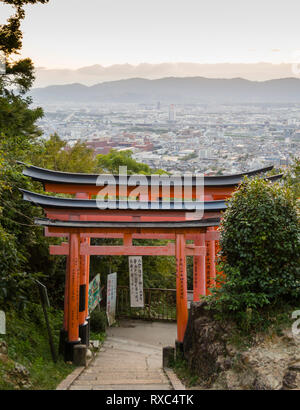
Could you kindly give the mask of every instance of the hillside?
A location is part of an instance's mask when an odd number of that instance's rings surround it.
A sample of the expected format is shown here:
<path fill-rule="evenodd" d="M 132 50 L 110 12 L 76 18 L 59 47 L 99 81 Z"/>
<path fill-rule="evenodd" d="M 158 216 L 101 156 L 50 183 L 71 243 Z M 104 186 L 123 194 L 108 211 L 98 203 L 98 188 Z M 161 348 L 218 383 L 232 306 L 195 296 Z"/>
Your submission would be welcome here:
<path fill-rule="evenodd" d="M 81 84 L 55 85 L 43 88 L 36 88 L 30 92 L 37 104 L 52 103 L 71 103 L 75 101 L 79 103 L 154 103 L 158 101 L 169 103 L 300 103 L 300 79 L 290 78 L 266 81 L 262 82 L 250 81 L 241 78 L 229 79 L 212 79 L 201 77 L 180 78 L 171 77 L 154 80 L 150 80 L 139 78 L 101 83 L 90 87 Z"/>
<path fill-rule="evenodd" d="M 266 330 L 242 331 L 237 329 L 237 324 L 227 319 L 220 321 L 215 319 L 215 313 L 206 309 L 206 303 L 193 302 L 191 307 L 187 329 L 184 342 L 184 356 L 187 362 L 189 379 L 184 381 L 198 385 L 192 389 L 235 390 L 300 390 L 300 370 L 299 339 L 292 334 L 290 316 L 290 307 L 284 311 L 284 306 L 275 312 L 265 316 L 271 322 Z M 178 376 L 183 376 L 182 369 Z"/>
<path fill-rule="evenodd" d="M 156 64 L 144 63 L 134 65 L 126 63 L 107 66 L 96 64 L 75 69 L 65 68 L 53 68 L 37 67 L 35 71 L 36 76 L 35 87 L 44 87 L 55 84 L 64 84 L 81 83 L 87 85 L 91 85 L 105 81 L 114 81 L 122 79 L 138 78 L 157 79 L 167 77 L 198 77 L 231 79 L 232 78 L 241 77 L 253 81 L 264 81 L 281 78 L 287 78 L 291 76 L 291 64 L 273 64 L 264 62 L 258 63 L 228 63 L 206 64 L 182 62 L 174 63 L 170 62 Z"/>

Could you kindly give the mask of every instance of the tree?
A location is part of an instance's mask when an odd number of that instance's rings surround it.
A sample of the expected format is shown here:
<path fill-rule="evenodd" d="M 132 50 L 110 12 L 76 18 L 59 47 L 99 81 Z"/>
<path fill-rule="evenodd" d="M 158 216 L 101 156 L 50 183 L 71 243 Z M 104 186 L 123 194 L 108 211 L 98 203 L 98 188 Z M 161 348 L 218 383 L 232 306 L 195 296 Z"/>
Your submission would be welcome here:
<path fill-rule="evenodd" d="M 21 59 L 15 59 L 22 47 L 22 38 L 21 23 L 25 16 L 24 6 L 28 4 L 47 3 L 49 0 L 0 0 L 0 2 L 11 5 L 14 9 L 14 13 L 8 20 L 6 24 L 0 25 L 0 51 L 4 53 L 6 64 L 6 74 L 0 76 L 0 126 L 1 134 L 0 138 L 1 148 L 7 153 L 6 158 L 11 160 L 18 156 L 22 159 L 25 150 L 29 148 L 28 144 L 32 142 L 41 132 L 35 124 L 37 120 L 43 115 L 42 108 L 30 109 L 31 99 L 25 95 L 32 86 L 34 79 L 34 67 L 32 62 L 29 58 Z"/>
<path fill-rule="evenodd" d="M 41 215 L 40 210 L 30 207 L 22 201 L 18 188 L 34 189 L 36 184 L 26 180 L 22 175 L 21 167 L 16 164 L 17 159 L 26 160 L 31 152 L 39 146 L 38 137 L 42 134 L 36 125 L 36 121 L 44 114 L 41 108 L 31 109 L 31 99 L 26 94 L 34 82 L 34 67 L 31 59 L 15 59 L 22 46 L 22 33 L 20 27 L 25 15 L 24 8 L 26 4 L 45 3 L 49 0 L 0 0 L 0 2 L 11 5 L 15 12 L 8 20 L 6 24 L 0 25 L 0 51 L 4 53 L 6 64 L 6 74 L 0 76 L 0 268 L 1 272 L 0 295 L 0 305 L 5 298 L 5 307 L 11 302 L 17 302 L 18 297 L 23 298 L 25 286 L 32 285 L 31 279 L 32 255 L 32 250 L 38 247 L 41 251 L 46 248 L 46 242 L 38 228 L 33 225 L 33 217 Z M 47 265 L 42 257 L 35 264 L 38 270 L 34 273 L 42 271 Z"/>
<path fill-rule="evenodd" d="M 290 187 L 295 196 L 296 199 L 300 199 L 300 159 L 295 157 L 292 163 L 284 176 L 284 178 L 286 182 Z"/>
<path fill-rule="evenodd" d="M 218 282 L 220 288 L 213 290 L 213 296 L 212 305 L 219 310 L 225 312 L 233 312 L 237 318 L 245 318 L 250 312 L 253 319 L 257 317 L 259 310 L 266 306 L 286 301 L 296 301 L 300 296 L 300 230 L 295 201 L 290 189 L 280 183 L 270 183 L 257 177 L 251 180 L 246 179 L 240 188 L 228 202 L 228 207 L 224 214 L 220 229 L 221 233 L 220 246 L 221 246 L 220 267 L 225 277 L 220 275 Z"/>
<path fill-rule="evenodd" d="M 72 146 L 68 146 L 66 141 L 63 141 L 57 134 L 53 134 L 49 140 L 43 140 L 40 144 L 38 152 L 33 153 L 30 160 L 34 165 L 44 168 L 66 172 L 70 172 L 95 173 L 99 171 L 98 167 L 98 163 L 94 153 L 95 150 L 87 148 L 86 144 L 78 141 Z"/>
<path fill-rule="evenodd" d="M 162 174 L 166 172 L 162 170 L 155 170 L 151 169 L 148 165 L 135 161 L 132 157 L 132 150 L 118 151 L 112 148 L 109 153 L 105 155 L 102 154 L 98 155 L 98 166 L 106 172 L 113 174 L 119 174 L 119 167 L 127 167 L 127 172 L 129 175 L 136 174 L 142 174 L 147 175 L 157 173 L 157 174 Z"/>

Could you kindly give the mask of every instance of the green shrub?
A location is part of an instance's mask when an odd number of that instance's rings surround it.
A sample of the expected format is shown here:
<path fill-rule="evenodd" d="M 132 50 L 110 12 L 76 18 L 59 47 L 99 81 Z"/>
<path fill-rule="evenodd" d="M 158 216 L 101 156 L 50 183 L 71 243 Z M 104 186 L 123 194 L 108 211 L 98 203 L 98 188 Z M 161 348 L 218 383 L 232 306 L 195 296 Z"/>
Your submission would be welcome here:
<path fill-rule="evenodd" d="M 0 391 L 4 389 L 15 389 L 18 378 L 10 376 L 9 371 L 11 370 L 8 365 L 14 366 L 14 361 L 25 366 L 29 372 L 29 379 L 32 384 L 31 389 L 38 390 L 52 390 L 70 373 L 74 370 L 74 366 L 64 362 L 63 358 L 59 357 L 57 362 L 53 363 L 49 345 L 48 335 L 42 308 L 39 304 L 28 303 L 22 311 L 10 310 L 6 310 L 6 316 L 7 330 L 6 335 L 1 335 L 0 339 L 6 341 L 8 346 L 8 360 L 0 360 Z M 63 318 L 63 311 L 50 308 L 48 313 L 55 349 L 57 352 L 59 343 L 59 335 Z M 11 382 L 6 384 L 5 379 Z"/>
<path fill-rule="evenodd" d="M 91 313 L 90 326 L 92 332 L 97 333 L 103 333 L 106 331 L 106 327 L 107 321 L 105 312 L 101 310 L 97 310 L 97 309 Z"/>
<path fill-rule="evenodd" d="M 295 200 L 290 190 L 279 183 L 273 184 L 258 178 L 250 179 L 246 179 L 244 183 L 228 202 L 228 206 L 221 224 L 221 236 L 220 243 L 221 247 L 219 269 L 226 275 L 218 280 L 221 287 L 212 291 L 212 306 L 222 312 L 233 312 L 236 317 L 242 319 L 249 326 L 258 318 L 260 309 L 273 303 L 296 300 L 300 295 L 300 238 L 299 221 L 297 215 Z"/>

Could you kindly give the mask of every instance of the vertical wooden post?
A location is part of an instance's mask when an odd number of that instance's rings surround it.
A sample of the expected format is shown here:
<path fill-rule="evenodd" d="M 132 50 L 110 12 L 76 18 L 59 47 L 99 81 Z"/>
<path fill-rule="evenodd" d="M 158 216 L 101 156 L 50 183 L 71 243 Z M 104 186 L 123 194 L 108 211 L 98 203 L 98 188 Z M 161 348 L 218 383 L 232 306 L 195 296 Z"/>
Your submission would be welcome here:
<path fill-rule="evenodd" d="M 86 313 L 86 291 L 87 277 L 86 279 L 87 273 L 87 256 L 85 255 L 81 255 L 80 258 L 80 288 L 79 309 L 79 325 L 81 326 L 85 324 L 87 314 Z M 80 238 L 80 243 L 84 244 L 87 240 L 86 238 Z"/>
<path fill-rule="evenodd" d="M 218 255 L 220 251 L 220 243 L 218 239 L 216 242 L 215 240 L 215 259 L 217 265 Z M 216 283 L 216 287 L 220 287 L 221 286 L 220 281 L 221 279 L 225 279 L 222 271 L 219 271 L 216 267 L 216 274 L 219 279 L 219 283 Z M 215 229 L 216 230 L 218 230 L 217 226 Z"/>
<path fill-rule="evenodd" d="M 69 299 L 68 295 L 69 289 L 69 274 L 70 268 L 69 263 L 70 265 L 70 259 L 68 255 L 66 258 L 66 268 L 65 283 L 64 302 L 64 329 L 67 333 L 68 329 L 68 325 L 69 307 Z"/>
<path fill-rule="evenodd" d="M 195 302 L 199 301 L 200 295 L 200 275 L 201 277 L 200 268 L 200 263 L 199 256 L 194 256 L 193 259 L 193 301 Z M 198 237 L 194 242 L 195 246 L 199 246 L 200 242 L 200 240 Z"/>
<path fill-rule="evenodd" d="M 198 302 L 201 296 L 206 296 L 206 278 L 205 261 L 206 255 L 201 255 L 199 256 L 194 256 L 193 261 L 193 301 Z M 196 246 L 205 246 L 205 234 L 199 234 L 197 238 L 196 238 L 194 242 Z"/>
<path fill-rule="evenodd" d="M 80 255 L 80 275 L 79 298 L 79 335 L 81 339 L 82 344 L 89 346 L 89 334 L 88 301 L 89 279 L 89 275 L 90 255 Z M 79 242 L 83 244 L 86 243 L 90 244 L 90 238 L 81 238 Z"/>
<path fill-rule="evenodd" d="M 85 271 L 86 285 L 86 289 L 85 308 L 85 315 L 86 319 L 89 318 L 88 304 L 89 292 L 89 285 L 90 267 L 90 256 L 88 255 L 86 255 L 85 264 L 86 273 Z M 89 246 L 92 239 L 88 238 L 87 237 L 86 241 Z"/>
<path fill-rule="evenodd" d="M 86 272 L 86 290 L 85 309 L 85 316 L 88 323 L 88 328 L 87 333 L 88 331 L 87 340 L 87 346 L 89 345 L 90 325 L 90 320 L 88 306 L 89 292 L 89 288 L 90 268 L 90 256 L 88 255 L 86 255 L 86 266 L 85 264 Z M 89 246 L 91 243 L 91 238 L 87 238 L 86 241 Z M 90 194 L 89 193 L 88 199 L 91 199 L 92 195 Z"/>
<path fill-rule="evenodd" d="M 80 249 L 80 233 L 70 233 L 69 240 L 69 259 L 70 257 L 69 266 L 69 289 L 68 294 L 69 304 L 68 327 L 68 343 L 75 343 L 79 342 L 79 291 L 80 269 L 80 257 L 79 253 Z"/>
<path fill-rule="evenodd" d="M 205 263 L 206 279 L 206 295 L 208 295 L 210 294 L 209 289 L 211 287 L 210 276 L 210 266 L 211 262 L 210 253 L 211 250 L 210 245 L 210 241 L 205 241 L 206 251 Z"/>
<path fill-rule="evenodd" d="M 211 240 L 209 241 L 205 241 L 207 251 L 206 258 L 206 265 L 207 285 L 207 295 L 210 294 L 209 289 L 210 288 L 214 286 L 215 286 L 216 280 L 216 266 L 215 259 L 216 261 L 215 252 L 215 241 Z M 210 228 L 208 228 L 208 231 L 214 231 L 214 227 Z"/>
<path fill-rule="evenodd" d="M 88 319 L 89 314 L 88 309 L 88 301 L 89 281 L 90 259 L 90 255 L 80 255 L 80 267 L 79 302 L 79 333 L 81 340 L 83 344 L 89 345 L 89 326 Z M 84 192 L 76 194 L 76 198 L 81 199 L 89 199 L 92 197 L 87 193 Z M 90 238 L 81 238 L 79 243 L 86 244 L 90 245 Z M 79 219 L 86 220 L 86 216 L 84 215 Z"/>
<path fill-rule="evenodd" d="M 213 240 L 209 242 L 210 252 L 209 250 L 210 258 L 210 280 L 212 288 L 216 283 L 216 260 L 215 241 Z M 208 229 L 211 231 L 214 231 L 214 227 Z"/>
<path fill-rule="evenodd" d="M 176 297 L 177 319 L 177 338 L 178 342 L 182 343 L 183 341 L 187 323 L 188 319 L 187 291 L 187 280 L 186 265 L 185 248 L 186 242 L 184 234 L 176 234 L 176 263 L 177 267 L 176 278 Z"/>
<path fill-rule="evenodd" d="M 60 355 L 64 355 L 66 359 L 66 345 L 68 338 L 69 306 L 69 284 L 70 260 L 69 256 L 66 256 L 66 270 L 65 279 L 64 300 L 64 314 L 63 327 L 60 332 L 59 345 L 59 353 Z"/>

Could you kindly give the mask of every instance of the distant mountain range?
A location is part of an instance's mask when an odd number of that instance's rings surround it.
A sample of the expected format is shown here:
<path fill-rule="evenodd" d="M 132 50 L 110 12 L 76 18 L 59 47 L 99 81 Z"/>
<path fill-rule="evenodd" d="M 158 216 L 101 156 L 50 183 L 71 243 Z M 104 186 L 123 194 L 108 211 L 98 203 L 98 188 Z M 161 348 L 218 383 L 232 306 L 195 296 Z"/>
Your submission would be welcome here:
<path fill-rule="evenodd" d="M 139 78 L 102 83 L 89 87 L 81 84 L 59 85 L 33 89 L 31 94 L 37 104 L 50 103 L 144 103 L 154 103 L 159 101 L 165 103 L 279 103 L 300 103 L 300 79 L 292 78 L 273 80 L 262 82 L 256 82 L 238 78 L 226 80 L 222 79 L 211 79 L 199 77 L 177 78 L 170 77 L 156 80 L 149 80 Z"/>
<path fill-rule="evenodd" d="M 44 87 L 55 84 L 57 85 L 77 83 L 88 85 L 94 85 L 106 81 L 114 81 L 124 79 L 136 78 L 157 79 L 169 77 L 193 77 L 220 78 L 224 79 L 241 78 L 247 79 L 253 81 L 264 81 L 281 78 L 288 78 L 292 76 L 292 64 L 273 64 L 264 62 L 256 63 L 230 63 L 204 64 L 184 62 L 173 63 L 168 62 L 157 64 L 143 63 L 135 65 L 129 64 L 116 64 L 109 66 L 104 66 L 97 64 L 76 69 L 51 69 L 40 67 L 36 67 L 36 76 L 35 87 Z"/>

